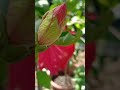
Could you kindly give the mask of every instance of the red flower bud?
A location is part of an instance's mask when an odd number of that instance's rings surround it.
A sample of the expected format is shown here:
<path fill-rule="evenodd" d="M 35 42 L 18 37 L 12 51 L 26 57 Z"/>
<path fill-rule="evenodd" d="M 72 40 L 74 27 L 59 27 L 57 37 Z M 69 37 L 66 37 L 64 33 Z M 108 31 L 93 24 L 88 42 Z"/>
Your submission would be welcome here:
<path fill-rule="evenodd" d="M 59 26 L 60 25 L 62 25 L 65 19 L 66 15 L 66 10 L 67 12 L 66 5 L 65 3 L 55 8 L 53 13 L 57 18 Z"/>
<path fill-rule="evenodd" d="M 65 3 L 63 4 L 59 6 L 58 6 L 52 10 L 49 11 L 43 16 L 41 24 L 38 31 L 38 39 L 39 45 L 50 45 L 56 41 L 58 39 L 65 27 L 66 20 L 65 22 L 66 14 L 66 7 Z"/>

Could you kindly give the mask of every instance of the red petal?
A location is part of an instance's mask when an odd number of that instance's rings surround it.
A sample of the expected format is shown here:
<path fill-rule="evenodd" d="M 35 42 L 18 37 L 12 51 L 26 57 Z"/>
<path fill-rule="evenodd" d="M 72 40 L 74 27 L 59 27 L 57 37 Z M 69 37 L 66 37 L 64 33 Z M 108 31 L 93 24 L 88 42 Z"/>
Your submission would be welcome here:
<path fill-rule="evenodd" d="M 53 45 L 51 46 L 45 51 L 39 54 L 39 59 L 38 64 L 40 69 L 42 70 L 44 68 L 48 69 L 49 71 L 50 69 L 51 74 L 55 75 L 56 73 L 57 75 L 58 71 L 64 70 L 69 60 L 73 54 L 75 48 L 74 45 L 65 46 L 61 46 Z"/>
<path fill-rule="evenodd" d="M 60 25 L 62 23 L 66 16 L 66 10 L 67 12 L 66 8 L 66 4 L 64 2 L 62 5 L 58 6 L 54 9 L 54 15 L 57 16 L 58 22 Z"/>

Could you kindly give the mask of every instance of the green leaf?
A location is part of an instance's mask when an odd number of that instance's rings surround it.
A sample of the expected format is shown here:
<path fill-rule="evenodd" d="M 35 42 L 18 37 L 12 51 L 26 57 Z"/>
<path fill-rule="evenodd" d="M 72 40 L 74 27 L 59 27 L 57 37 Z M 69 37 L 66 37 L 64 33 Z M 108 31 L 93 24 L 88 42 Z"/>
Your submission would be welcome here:
<path fill-rule="evenodd" d="M 41 71 L 37 71 L 37 76 L 38 84 L 41 86 L 48 88 L 50 88 L 51 85 L 50 84 L 51 79 L 50 76 L 47 75 L 46 72 Z"/>
<path fill-rule="evenodd" d="M 76 4 L 79 4 L 77 3 L 81 1 L 78 0 L 67 0 L 67 4 L 66 2 L 68 11 L 71 11 L 75 10 L 76 6 Z"/>
<path fill-rule="evenodd" d="M 73 34 L 68 33 L 64 36 L 59 38 L 55 43 L 55 44 L 60 45 L 68 45 L 73 44 L 80 40 L 81 34 L 82 36 L 82 31 L 80 30 L 78 30 L 76 35 L 71 35 Z"/>

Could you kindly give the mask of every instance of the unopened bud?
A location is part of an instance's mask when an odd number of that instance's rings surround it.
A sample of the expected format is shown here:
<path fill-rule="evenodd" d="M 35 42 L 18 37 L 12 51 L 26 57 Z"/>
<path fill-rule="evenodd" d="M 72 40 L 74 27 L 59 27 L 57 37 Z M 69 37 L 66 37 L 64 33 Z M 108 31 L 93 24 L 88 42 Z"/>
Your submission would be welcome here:
<path fill-rule="evenodd" d="M 66 21 L 65 22 L 66 12 L 66 7 L 65 3 L 61 5 L 56 7 L 56 8 L 53 9 L 45 13 L 45 14 L 42 19 L 42 21 L 39 27 L 38 34 L 38 41 L 39 45 L 48 45 L 48 46 L 55 42 L 59 37 L 64 29 Z"/>

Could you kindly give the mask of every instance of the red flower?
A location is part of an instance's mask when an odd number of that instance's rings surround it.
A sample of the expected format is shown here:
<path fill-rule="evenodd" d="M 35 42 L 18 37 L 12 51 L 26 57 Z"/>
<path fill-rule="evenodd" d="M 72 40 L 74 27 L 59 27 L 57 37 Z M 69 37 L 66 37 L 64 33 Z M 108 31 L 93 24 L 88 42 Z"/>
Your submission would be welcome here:
<path fill-rule="evenodd" d="M 38 64 L 40 69 L 43 70 L 41 69 L 45 68 L 49 70 L 50 70 L 51 74 L 55 75 L 56 73 L 57 75 L 58 71 L 64 70 L 70 58 L 73 54 L 75 48 L 74 45 L 64 46 L 51 45 L 47 50 L 39 54 L 39 59 Z"/>

